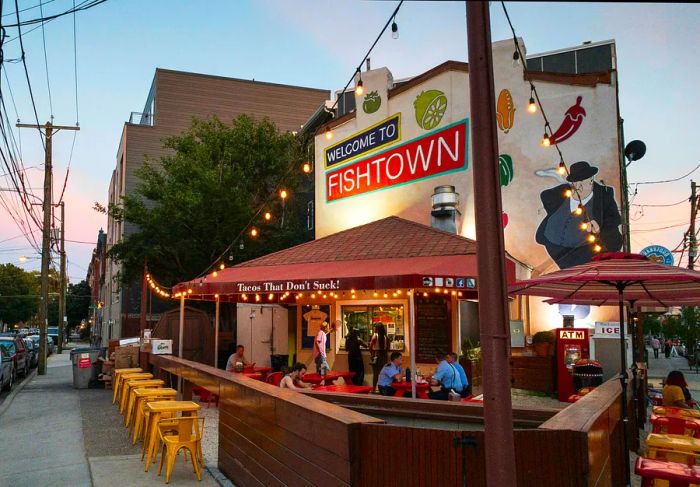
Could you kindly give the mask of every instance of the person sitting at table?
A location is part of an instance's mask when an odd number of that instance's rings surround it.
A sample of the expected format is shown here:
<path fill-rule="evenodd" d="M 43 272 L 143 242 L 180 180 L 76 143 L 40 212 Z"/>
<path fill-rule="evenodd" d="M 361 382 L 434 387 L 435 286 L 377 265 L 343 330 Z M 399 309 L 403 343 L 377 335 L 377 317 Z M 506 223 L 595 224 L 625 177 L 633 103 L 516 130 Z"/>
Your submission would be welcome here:
<path fill-rule="evenodd" d="M 394 396 L 396 390 L 391 385 L 395 382 L 400 381 L 403 375 L 403 371 L 401 367 L 402 363 L 402 353 L 395 351 L 390 355 L 390 362 L 383 366 L 378 377 L 378 385 L 380 394 L 387 396 Z"/>
<path fill-rule="evenodd" d="M 364 365 L 361 351 L 361 347 L 367 348 L 367 344 L 359 337 L 359 330 L 355 327 L 351 327 L 346 337 L 345 347 L 348 353 L 348 367 L 350 372 L 354 372 L 355 374 L 352 379 L 352 383 L 357 386 L 364 384 Z"/>
<path fill-rule="evenodd" d="M 468 396 L 470 392 L 469 382 L 467 378 L 465 370 L 459 362 L 458 354 L 453 352 L 448 354 L 449 362 L 454 366 L 458 373 L 462 384 L 462 388 L 461 391 L 457 391 L 463 398 Z"/>
<path fill-rule="evenodd" d="M 247 366 L 252 365 L 247 359 L 244 354 L 244 345 L 238 345 L 235 353 L 230 356 L 227 362 L 226 371 L 232 372 L 236 370 L 236 364 L 241 363 L 243 367 Z"/>
<path fill-rule="evenodd" d="M 306 373 L 307 369 L 306 364 L 298 362 L 293 366 L 291 373 L 287 374 L 281 379 L 280 386 L 281 388 L 298 389 L 304 389 L 313 387 L 310 384 L 304 383 L 302 379 Z"/>
<path fill-rule="evenodd" d="M 664 386 L 662 391 L 663 397 L 662 405 L 667 407 L 690 408 L 689 401 L 693 400 L 687 387 L 687 383 L 682 372 L 677 370 L 669 372 L 669 373 L 665 381 Z"/>
<path fill-rule="evenodd" d="M 436 352 L 436 361 L 438 364 L 437 371 L 433 375 L 430 382 L 430 386 L 440 386 L 440 391 L 430 391 L 428 395 L 430 399 L 441 400 L 448 400 L 450 391 L 457 393 L 463 388 L 457 369 L 447 360 L 442 352 Z"/>

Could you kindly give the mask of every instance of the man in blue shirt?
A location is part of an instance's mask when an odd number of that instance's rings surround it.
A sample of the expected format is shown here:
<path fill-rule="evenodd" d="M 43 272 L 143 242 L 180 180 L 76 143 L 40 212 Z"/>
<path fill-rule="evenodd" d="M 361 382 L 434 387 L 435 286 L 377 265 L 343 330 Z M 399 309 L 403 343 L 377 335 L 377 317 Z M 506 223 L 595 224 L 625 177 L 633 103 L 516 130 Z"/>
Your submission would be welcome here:
<path fill-rule="evenodd" d="M 449 362 L 456 368 L 463 386 L 462 390 L 456 392 L 460 393 L 461 397 L 467 397 L 469 394 L 469 382 L 467 378 L 466 373 L 464 369 L 461 365 L 458 360 L 458 354 L 453 352 L 449 354 Z"/>
<path fill-rule="evenodd" d="M 390 362 L 383 367 L 380 372 L 378 382 L 378 388 L 381 394 L 387 396 L 393 396 L 396 391 L 391 385 L 396 381 L 400 380 L 403 374 L 403 370 L 401 369 L 402 361 L 402 354 L 399 352 L 393 352 L 390 356 Z"/>
<path fill-rule="evenodd" d="M 428 395 L 431 399 L 442 400 L 447 400 L 449 396 L 449 392 L 453 390 L 458 393 L 463 389 L 463 386 L 458 371 L 446 358 L 441 352 L 436 353 L 436 362 L 438 362 L 438 367 L 430 382 L 432 386 L 440 385 L 440 391 L 430 391 Z"/>

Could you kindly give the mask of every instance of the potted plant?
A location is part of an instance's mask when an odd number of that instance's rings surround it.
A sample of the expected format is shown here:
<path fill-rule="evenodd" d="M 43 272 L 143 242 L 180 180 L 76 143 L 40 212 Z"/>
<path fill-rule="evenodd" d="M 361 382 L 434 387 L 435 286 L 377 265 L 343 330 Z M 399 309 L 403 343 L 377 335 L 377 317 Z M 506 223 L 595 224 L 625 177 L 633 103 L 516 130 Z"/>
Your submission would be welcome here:
<path fill-rule="evenodd" d="M 469 338 L 465 338 L 462 343 L 462 354 L 459 360 L 460 364 L 464 368 L 470 385 L 480 387 L 481 383 L 481 350 L 477 343 L 476 347 Z"/>
<path fill-rule="evenodd" d="M 533 347 L 536 354 L 538 356 L 544 357 L 552 355 L 554 351 L 555 335 L 550 331 L 541 331 L 536 333 L 533 337 Z"/>

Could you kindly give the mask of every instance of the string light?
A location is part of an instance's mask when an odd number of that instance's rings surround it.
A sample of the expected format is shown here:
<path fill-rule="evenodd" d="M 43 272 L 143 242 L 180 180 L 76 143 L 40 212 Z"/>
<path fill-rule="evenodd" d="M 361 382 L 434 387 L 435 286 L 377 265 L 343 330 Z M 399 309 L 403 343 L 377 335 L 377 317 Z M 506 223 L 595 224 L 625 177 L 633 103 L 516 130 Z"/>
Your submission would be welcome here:
<path fill-rule="evenodd" d="M 602 249 L 602 248 L 599 244 L 595 244 L 597 245 L 594 245 L 593 249 L 595 253 L 599 253 Z"/>
<path fill-rule="evenodd" d="M 385 292 L 383 295 L 384 298 L 388 298 L 388 294 Z"/>
<path fill-rule="evenodd" d="M 518 50 L 515 50 L 513 54 L 512 66 L 515 67 L 517 67 L 520 63 L 520 56 Z"/>
<path fill-rule="evenodd" d="M 583 206 L 579 203 L 575 210 L 574 209 L 574 213 L 578 216 L 582 215 L 584 210 Z"/>
<path fill-rule="evenodd" d="M 215 299 L 219 299 L 219 294 L 215 294 Z"/>
<path fill-rule="evenodd" d="M 378 295 L 379 294 L 375 291 L 374 293 L 373 291 L 373 297 L 377 297 Z"/>
<path fill-rule="evenodd" d="M 392 37 L 395 40 L 399 38 L 398 26 L 395 20 L 395 18 L 391 25 Z"/>
<path fill-rule="evenodd" d="M 288 192 L 286 190 L 282 189 L 279 194 L 281 199 L 284 200 L 287 198 L 288 194 Z"/>
<path fill-rule="evenodd" d="M 537 109 L 537 105 L 536 105 L 534 97 L 532 96 L 532 92 L 531 90 L 531 95 L 529 101 L 527 110 L 531 113 L 536 113 Z"/>
<path fill-rule="evenodd" d="M 213 271 L 212 276 L 212 277 L 216 278 L 218 275 L 217 271 Z"/>
<path fill-rule="evenodd" d="M 548 147 L 551 145 L 551 141 L 549 137 L 546 132 L 545 132 L 541 141 L 541 145 L 544 147 Z"/>
<path fill-rule="evenodd" d="M 245 302 L 246 300 L 247 302 L 248 298 L 246 294 L 242 294 L 241 297 Z"/>
<path fill-rule="evenodd" d="M 326 140 L 331 140 L 333 137 L 333 133 L 330 128 L 330 126 L 326 125 L 325 132 L 325 136 Z"/>
<path fill-rule="evenodd" d="M 272 294 L 271 292 L 268 296 L 269 301 L 272 301 L 274 298 L 273 292 Z"/>
<path fill-rule="evenodd" d="M 428 297 L 428 293 L 427 292 L 423 292 L 423 297 Z"/>
<path fill-rule="evenodd" d="M 252 228 L 250 232 L 251 236 L 253 237 L 257 237 L 258 234 L 258 230 L 256 228 Z"/>
<path fill-rule="evenodd" d="M 311 296 L 312 299 L 315 299 L 316 298 L 316 294 L 314 293 L 312 293 Z"/>
<path fill-rule="evenodd" d="M 305 162 L 302 166 L 302 171 L 307 174 L 311 172 L 312 168 L 311 164 L 309 162 Z"/>
<path fill-rule="evenodd" d="M 360 77 L 356 85 L 355 92 L 357 96 L 362 96 L 364 92 L 363 83 L 363 82 L 360 74 Z"/>
<path fill-rule="evenodd" d="M 589 234 L 587 238 L 588 242 L 593 243 L 597 240 L 596 239 L 595 235 L 591 234 Z"/>
<path fill-rule="evenodd" d="M 558 166 L 558 173 L 563 176 L 564 175 L 565 175 L 567 171 L 566 164 L 562 161 L 561 160 Z"/>
<path fill-rule="evenodd" d="M 458 296 L 461 297 L 463 296 L 463 294 L 460 290 L 460 292 L 458 292 Z"/>
<path fill-rule="evenodd" d="M 192 292 L 192 289 L 188 289 L 187 292 L 187 294 L 192 294 L 193 290 Z"/>
<path fill-rule="evenodd" d="M 266 212 L 264 215 L 264 219 L 268 221 L 271 220 L 272 216 L 270 212 Z"/>
<path fill-rule="evenodd" d="M 584 222 L 581 223 L 580 228 L 583 231 L 587 231 L 588 229 L 589 223 L 584 221 Z"/>
<path fill-rule="evenodd" d="M 224 270 L 225 268 L 225 264 L 223 263 L 221 263 L 219 267 L 221 269 L 219 270 Z"/>
<path fill-rule="evenodd" d="M 440 288 L 438 287 L 436 287 L 435 290 L 436 293 L 440 293 Z"/>
<path fill-rule="evenodd" d="M 565 197 L 567 198 L 571 198 L 572 194 L 573 194 L 571 189 L 566 189 L 564 193 Z"/>

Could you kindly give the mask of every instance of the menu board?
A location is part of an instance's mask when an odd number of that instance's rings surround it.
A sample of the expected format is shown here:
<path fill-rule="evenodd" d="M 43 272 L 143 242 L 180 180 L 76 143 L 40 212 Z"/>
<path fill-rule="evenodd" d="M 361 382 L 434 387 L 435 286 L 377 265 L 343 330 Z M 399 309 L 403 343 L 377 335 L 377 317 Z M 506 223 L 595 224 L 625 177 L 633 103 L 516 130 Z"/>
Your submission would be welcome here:
<path fill-rule="evenodd" d="M 446 353 L 452 351 L 452 319 L 450 309 L 450 297 L 434 295 L 426 297 L 416 296 L 415 303 L 416 321 L 416 361 L 420 363 L 434 363 L 436 352 Z"/>

